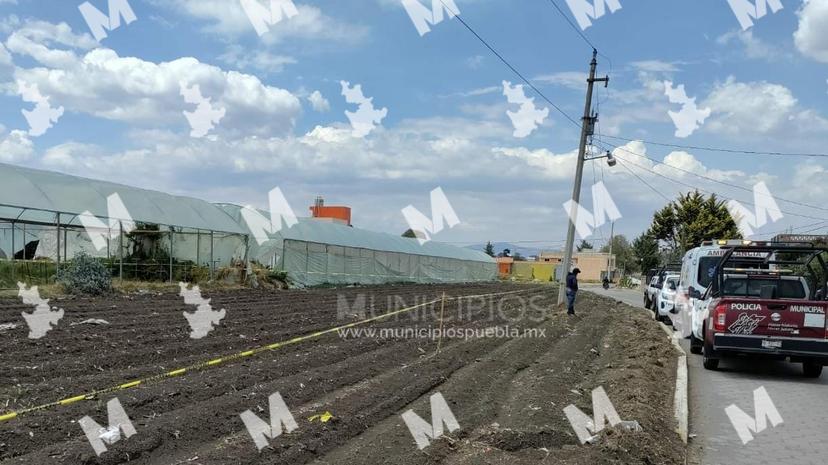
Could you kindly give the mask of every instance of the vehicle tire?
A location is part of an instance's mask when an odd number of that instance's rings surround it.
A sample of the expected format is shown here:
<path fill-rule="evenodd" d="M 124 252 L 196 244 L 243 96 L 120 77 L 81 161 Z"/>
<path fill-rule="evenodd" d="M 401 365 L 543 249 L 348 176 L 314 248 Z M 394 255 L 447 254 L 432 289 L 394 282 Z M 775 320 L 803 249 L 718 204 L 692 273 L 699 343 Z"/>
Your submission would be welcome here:
<path fill-rule="evenodd" d="M 650 309 L 650 302 L 647 296 L 645 294 L 644 299 L 644 308 L 649 309 Z"/>
<path fill-rule="evenodd" d="M 805 377 L 810 378 L 818 378 L 822 375 L 823 365 L 812 362 L 803 362 L 803 373 Z"/>
<path fill-rule="evenodd" d="M 711 357 L 712 347 L 709 347 L 709 344 L 705 343 L 702 348 L 703 365 L 705 369 L 710 370 L 717 370 L 719 365 L 720 359 Z"/>
<path fill-rule="evenodd" d="M 703 349 L 702 342 L 703 341 L 701 341 L 695 337 L 695 336 L 691 331 L 690 340 L 690 352 L 693 354 L 701 354 Z"/>

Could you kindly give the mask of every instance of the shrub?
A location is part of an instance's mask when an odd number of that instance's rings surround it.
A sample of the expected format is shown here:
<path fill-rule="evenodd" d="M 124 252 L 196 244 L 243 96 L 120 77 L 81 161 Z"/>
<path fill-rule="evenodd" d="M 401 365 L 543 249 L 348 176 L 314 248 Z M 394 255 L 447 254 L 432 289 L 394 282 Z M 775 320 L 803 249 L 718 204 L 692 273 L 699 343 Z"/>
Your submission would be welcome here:
<path fill-rule="evenodd" d="M 271 281 L 286 283 L 288 282 L 288 273 L 285 271 L 278 270 L 274 270 L 269 272 L 268 277 Z"/>
<path fill-rule="evenodd" d="M 67 265 L 59 270 L 57 274 L 57 282 L 63 286 L 65 292 L 72 294 L 100 295 L 112 290 L 112 283 L 110 271 L 99 261 L 84 252 L 79 252 L 74 257 Z"/>

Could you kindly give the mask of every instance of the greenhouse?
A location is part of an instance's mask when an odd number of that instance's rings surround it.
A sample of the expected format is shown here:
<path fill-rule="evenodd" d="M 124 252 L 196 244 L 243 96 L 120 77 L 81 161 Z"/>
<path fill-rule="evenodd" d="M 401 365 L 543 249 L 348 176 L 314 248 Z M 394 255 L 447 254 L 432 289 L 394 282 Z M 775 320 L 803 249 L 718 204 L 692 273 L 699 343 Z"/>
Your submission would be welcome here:
<path fill-rule="evenodd" d="M 298 285 L 456 282 L 490 281 L 498 277 L 495 260 L 481 252 L 429 241 L 421 245 L 418 240 L 366 230 L 318 219 L 300 218 L 298 224 L 267 235 L 259 244 L 241 214 L 242 207 L 230 204 L 212 204 L 202 200 L 51 172 L 0 164 L 0 288 L 14 288 L 18 279 L 33 284 L 50 281 L 63 262 L 82 252 L 105 261 L 116 278 L 161 281 L 195 281 L 213 277 L 217 268 L 256 262 L 268 268 L 287 272 L 290 281 Z"/>
<path fill-rule="evenodd" d="M 48 282 L 63 262 L 81 252 L 104 259 L 116 277 L 171 281 L 192 279 L 194 274 L 212 275 L 216 268 L 245 258 L 247 237 L 244 230 L 215 205 L 205 201 L 58 173 L 0 164 L 0 283 L 0 287 L 13 288 L 17 279 L 31 283 Z"/>
<path fill-rule="evenodd" d="M 399 282 L 412 282 L 416 283 L 489 281 L 497 279 L 497 265 L 494 259 L 482 252 L 452 246 L 431 241 L 420 244 L 418 240 L 384 233 L 374 232 L 341 224 L 309 218 L 299 218 L 298 223 L 290 227 L 283 226 L 279 231 L 269 235 L 269 240 L 259 243 L 255 240 L 250 241 L 249 258 L 286 272 L 293 283 L 309 286 L 323 284 L 377 284 Z M 242 207 L 224 204 L 222 208 L 240 224 L 244 224 L 241 213 Z M 258 212 L 266 217 L 266 212 Z"/>

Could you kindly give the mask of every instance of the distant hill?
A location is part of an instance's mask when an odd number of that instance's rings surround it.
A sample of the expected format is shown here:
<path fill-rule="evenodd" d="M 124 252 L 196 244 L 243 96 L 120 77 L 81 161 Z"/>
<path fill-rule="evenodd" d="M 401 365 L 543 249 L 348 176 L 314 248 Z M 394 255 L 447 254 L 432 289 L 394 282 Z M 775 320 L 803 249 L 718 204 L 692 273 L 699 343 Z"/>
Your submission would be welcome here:
<path fill-rule="evenodd" d="M 541 250 L 548 251 L 549 249 L 543 249 L 534 247 L 530 247 L 504 242 L 493 242 L 494 249 L 496 254 L 500 253 L 505 249 L 510 249 L 512 257 L 516 252 L 519 253 L 524 257 L 536 256 L 540 254 Z M 464 248 L 480 251 L 485 251 L 486 243 L 478 244 L 466 246 Z"/>

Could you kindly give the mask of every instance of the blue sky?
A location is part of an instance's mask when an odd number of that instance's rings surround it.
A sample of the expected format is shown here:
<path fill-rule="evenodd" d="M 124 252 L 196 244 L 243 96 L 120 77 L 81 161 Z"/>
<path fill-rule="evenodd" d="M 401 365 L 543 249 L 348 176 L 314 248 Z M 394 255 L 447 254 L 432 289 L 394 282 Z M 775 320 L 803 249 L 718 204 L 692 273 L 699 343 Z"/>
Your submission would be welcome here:
<path fill-rule="evenodd" d="M 113 30 L 98 44 L 78 8 L 79 0 L 0 0 L 0 126 L 0 161 L 115 181 L 218 201 L 266 206 L 268 190 L 278 185 L 301 216 L 319 193 L 331 203 L 353 206 L 355 225 L 398 234 L 408 226 L 399 210 L 411 203 L 427 214 L 430 190 L 442 186 L 462 223 L 439 233 L 434 239 L 448 242 L 547 241 L 551 249 L 565 236 L 566 218 L 562 205 L 570 194 L 579 129 L 526 87 L 537 109 L 549 108 L 548 117 L 527 137 L 516 138 L 507 110 L 518 110 L 504 97 L 502 81 L 521 82 L 456 19 L 446 19 L 421 37 L 399 0 L 295 1 L 299 14 L 275 24 L 260 37 L 237 0 L 128 0 L 138 20 Z M 756 20 L 752 27 L 744 31 L 727 1 L 619 1 L 623 8 L 597 19 L 584 32 L 600 50 L 599 74 L 611 74 L 610 88 L 596 90 L 602 142 L 626 144 L 609 136 L 677 144 L 791 152 L 823 152 L 828 125 L 828 0 L 782 0 L 783 9 Z M 775 197 L 809 205 L 824 206 L 826 158 L 752 156 L 663 147 L 634 141 L 616 153 L 644 182 L 619 165 L 611 169 L 598 161 L 586 165 L 584 205 L 591 209 L 589 190 L 595 180 L 604 179 L 623 216 L 615 229 L 631 237 L 643 231 L 664 200 L 643 182 L 672 199 L 689 185 L 750 202 L 753 194 L 694 176 L 687 171 L 749 189 L 764 180 Z M 583 110 L 584 82 L 591 50 L 547 0 L 456 0 L 461 17 L 566 113 L 578 120 Z M 206 137 L 195 138 L 182 112 L 195 110 L 178 92 L 181 80 L 200 86 L 203 95 L 227 112 Z M 377 109 L 387 108 L 387 116 L 365 138 L 353 137 L 345 111 L 357 111 L 341 94 L 342 80 L 359 85 Z M 679 138 L 668 112 L 681 109 L 664 95 L 664 80 L 684 85 L 688 96 L 711 113 L 690 137 Z M 52 107 L 64 107 L 64 114 L 44 135 L 33 136 L 21 110 L 35 107 L 18 93 L 19 82 L 36 83 Z M 819 232 L 827 230 L 828 212 L 778 200 L 785 217 L 758 229 L 756 235 L 826 221 Z M 685 171 L 654 163 L 628 153 L 644 154 Z M 607 224 L 591 238 L 599 242 L 610 232 Z M 575 20 L 565 0 L 555 0 L 571 20 Z M 108 11 L 105 0 L 90 0 L 99 10 Z"/>

